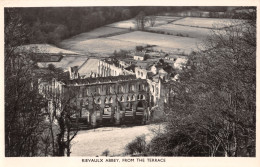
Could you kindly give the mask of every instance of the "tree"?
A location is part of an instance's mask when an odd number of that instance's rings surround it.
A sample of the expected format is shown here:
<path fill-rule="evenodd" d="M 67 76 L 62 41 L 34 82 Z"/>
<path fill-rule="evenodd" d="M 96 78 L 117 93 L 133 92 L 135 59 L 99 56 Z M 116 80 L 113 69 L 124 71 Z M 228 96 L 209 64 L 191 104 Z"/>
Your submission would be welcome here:
<path fill-rule="evenodd" d="M 104 151 L 103 151 L 102 155 L 107 157 L 109 155 L 110 151 L 107 149 Z"/>
<path fill-rule="evenodd" d="M 38 93 L 37 84 L 37 79 L 34 72 L 36 68 L 36 62 L 32 60 L 32 53 L 22 54 L 17 53 L 17 47 L 26 42 L 30 34 L 28 32 L 28 28 L 21 20 L 20 16 L 13 10 L 5 9 L 5 48 L 4 52 L 5 60 L 4 64 L 5 80 L 5 156 L 38 156 L 43 154 L 43 150 L 41 144 L 42 134 L 46 125 L 44 121 L 45 116 L 42 110 L 46 104 L 45 99 Z"/>
<path fill-rule="evenodd" d="M 55 78 L 58 76 L 62 76 L 60 69 L 52 65 L 47 68 L 51 69 L 54 74 L 49 72 L 45 74 L 47 76 L 51 75 L 53 77 L 45 77 L 43 76 L 40 82 L 41 86 L 41 92 L 48 101 L 48 105 L 44 110 L 47 117 L 48 128 L 47 132 L 49 135 L 51 148 L 53 156 L 65 156 L 65 154 L 70 157 L 72 141 L 75 137 L 79 129 L 78 124 L 78 118 L 80 114 L 80 106 L 76 103 L 77 93 L 79 92 L 77 88 L 66 86 L 64 84 L 70 77 L 62 78 L 62 82 Z"/>
<path fill-rule="evenodd" d="M 256 12 L 252 12 L 247 15 L 239 26 L 237 23 L 222 30 L 215 30 L 210 38 L 205 42 L 203 50 L 189 57 L 188 64 L 179 75 L 179 82 L 175 82 L 172 87 L 174 97 L 171 103 L 165 110 L 168 120 L 166 136 L 164 140 L 171 141 L 168 146 L 164 147 L 170 155 L 193 156 L 255 156 L 256 118 L 256 101 L 255 97 L 256 93 Z M 154 143 L 156 147 L 156 137 Z M 156 154 L 155 148 L 153 153 Z"/>
<path fill-rule="evenodd" d="M 130 9 L 124 9 L 121 11 L 121 15 L 122 19 L 129 19 L 131 17 L 131 13 Z"/>
<path fill-rule="evenodd" d="M 146 29 L 145 28 L 145 25 L 148 20 L 144 12 L 142 11 L 135 17 L 136 25 L 137 29 L 142 30 Z"/>
<path fill-rule="evenodd" d="M 149 22 L 151 27 L 154 27 L 156 20 L 156 16 L 152 15 L 153 16 L 149 16 L 148 19 Z"/>
<path fill-rule="evenodd" d="M 136 154 L 140 155 L 141 154 L 145 154 L 146 150 L 146 142 L 145 137 L 146 139 L 145 135 L 140 135 L 142 136 L 137 136 L 134 140 L 127 144 L 125 148 L 125 153 L 128 154 L 132 155 Z"/>
<path fill-rule="evenodd" d="M 50 64 L 47 69 L 39 69 L 35 60 L 35 53 L 31 52 L 21 52 L 19 46 L 24 44 L 31 35 L 28 31 L 28 26 L 22 22 L 22 20 L 15 10 L 11 9 L 5 9 L 5 56 L 4 68 L 5 76 L 5 156 L 64 156 L 66 150 L 69 157 L 70 153 L 71 142 L 77 133 L 77 124 L 73 122 L 72 116 L 79 112 L 73 103 L 70 103 L 76 93 L 71 90 L 63 94 L 58 87 L 57 91 L 50 91 L 49 94 L 44 94 L 39 91 L 39 87 L 46 81 L 53 81 L 53 78 L 64 80 L 68 79 L 68 75 L 61 70 Z M 48 85 L 52 88 L 53 85 Z M 49 108 L 51 105 L 52 109 Z"/>
<path fill-rule="evenodd" d="M 62 98 L 60 102 L 55 104 L 57 108 L 57 104 L 61 107 L 57 110 L 59 110 L 59 114 L 57 111 L 55 114 L 55 118 L 57 119 L 59 130 L 57 136 L 57 146 L 58 144 L 57 156 L 64 156 L 66 150 L 66 156 L 70 156 L 71 151 L 72 141 L 76 136 L 79 130 L 78 124 L 78 120 L 77 119 L 79 116 L 80 109 L 75 104 L 75 93 L 76 91 L 70 88 L 68 88 Z"/>
<path fill-rule="evenodd" d="M 219 126 L 221 126 L 222 130 L 218 129 L 217 137 L 215 140 L 219 141 L 226 156 L 236 156 L 240 155 L 253 156 L 255 151 L 255 113 L 256 73 L 256 42 L 256 13 L 252 12 L 247 14 L 245 19 L 240 26 L 233 26 L 225 29 L 224 33 L 220 31 L 215 31 L 212 36 L 208 39 L 205 52 L 199 55 L 194 62 L 202 63 L 196 66 L 198 71 L 197 82 L 201 82 L 206 89 L 207 95 L 208 96 L 206 104 L 209 106 L 208 111 L 215 109 L 214 116 L 219 116 L 218 119 L 222 119 L 217 122 Z M 214 103 L 215 102 L 213 109 L 209 102 Z M 208 121 L 214 120 L 212 117 Z M 202 77 L 199 80 L 198 77 Z M 218 100 L 218 106 L 216 100 Z"/>

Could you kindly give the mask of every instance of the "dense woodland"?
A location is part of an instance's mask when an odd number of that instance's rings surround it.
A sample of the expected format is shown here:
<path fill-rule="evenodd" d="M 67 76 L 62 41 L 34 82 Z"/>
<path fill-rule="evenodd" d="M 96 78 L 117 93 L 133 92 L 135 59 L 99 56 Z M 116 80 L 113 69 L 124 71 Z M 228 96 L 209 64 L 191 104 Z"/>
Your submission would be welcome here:
<path fill-rule="evenodd" d="M 166 12 L 172 13 L 177 12 L 189 10 L 197 10 L 215 12 L 225 12 L 231 9 L 227 7 L 76 7 L 78 8 L 72 7 L 48 8 L 39 7 L 37 8 L 5 8 L 5 22 L 8 22 L 10 15 L 7 13 L 14 12 L 20 15 L 23 23 L 28 26 L 28 32 L 30 32 L 30 35 L 26 42 L 27 43 L 41 43 L 58 44 L 62 40 L 73 36 L 81 33 L 89 31 L 101 26 L 119 21 L 128 19 L 136 17 L 140 12 L 146 15 L 153 15 L 162 14 Z"/>

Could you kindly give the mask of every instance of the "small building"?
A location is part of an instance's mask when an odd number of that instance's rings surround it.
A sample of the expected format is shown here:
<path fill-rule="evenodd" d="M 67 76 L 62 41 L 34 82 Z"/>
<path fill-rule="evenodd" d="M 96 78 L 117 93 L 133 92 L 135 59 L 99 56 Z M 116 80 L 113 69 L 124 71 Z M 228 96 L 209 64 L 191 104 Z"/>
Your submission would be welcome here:
<path fill-rule="evenodd" d="M 139 55 L 134 55 L 134 59 L 136 60 L 140 60 L 143 61 L 144 59 L 144 55 L 138 54 Z"/>
<path fill-rule="evenodd" d="M 174 62 L 174 60 L 175 62 L 178 56 L 174 55 L 168 55 L 168 53 L 165 57 L 166 60 L 169 60 Z"/>
<path fill-rule="evenodd" d="M 147 75 L 148 71 L 145 69 L 139 68 L 141 67 L 136 67 L 135 70 L 136 77 L 139 78 L 143 79 L 147 79 Z"/>
<path fill-rule="evenodd" d="M 137 60 L 144 61 L 148 59 L 149 55 L 145 52 L 136 52 L 134 55 L 134 59 Z"/>

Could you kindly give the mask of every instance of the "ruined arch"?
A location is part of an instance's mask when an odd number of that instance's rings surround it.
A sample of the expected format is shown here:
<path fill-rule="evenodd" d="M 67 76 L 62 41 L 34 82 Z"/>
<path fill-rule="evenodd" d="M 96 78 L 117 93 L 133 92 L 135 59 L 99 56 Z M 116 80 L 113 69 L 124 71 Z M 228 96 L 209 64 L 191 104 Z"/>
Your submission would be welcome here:
<path fill-rule="evenodd" d="M 109 98 L 107 97 L 105 97 L 105 104 L 109 103 Z"/>
<path fill-rule="evenodd" d="M 128 94 L 127 99 L 127 101 L 131 101 L 131 98 Z"/>
<path fill-rule="evenodd" d="M 144 99 L 144 95 L 141 94 L 140 97 L 141 101 L 142 100 Z"/>
<path fill-rule="evenodd" d="M 130 102 L 126 104 L 126 108 L 132 110 L 133 106 L 131 102 Z"/>
<path fill-rule="evenodd" d="M 89 105 L 89 100 L 87 99 L 86 98 L 85 105 Z"/>
<path fill-rule="evenodd" d="M 109 99 L 110 104 L 111 103 L 113 103 L 113 98 L 111 96 Z"/>
<path fill-rule="evenodd" d="M 121 112 L 123 109 L 123 107 L 121 103 L 119 101 L 118 104 L 118 108 Z"/>
<path fill-rule="evenodd" d="M 143 123 L 145 123 L 147 119 L 147 112 L 146 114 L 147 105 L 145 101 L 139 101 L 136 106 L 136 110 L 135 117 L 136 122 Z"/>
<path fill-rule="evenodd" d="M 135 101 L 135 95 L 133 93 L 131 100 L 134 101 Z"/>
<path fill-rule="evenodd" d="M 136 108 L 140 107 L 145 109 L 146 107 L 146 106 L 145 102 L 141 101 L 139 101 L 136 106 Z M 141 94 L 141 96 L 142 96 L 142 95 Z"/>
<path fill-rule="evenodd" d="M 96 104 L 101 104 L 101 99 L 99 98 L 98 97 L 95 101 Z"/>
<path fill-rule="evenodd" d="M 123 102 L 124 102 L 124 98 L 123 94 L 120 98 L 120 101 Z"/>
<path fill-rule="evenodd" d="M 82 98 L 80 101 L 80 107 L 83 107 L 84 105 L 84 100 Z"/>

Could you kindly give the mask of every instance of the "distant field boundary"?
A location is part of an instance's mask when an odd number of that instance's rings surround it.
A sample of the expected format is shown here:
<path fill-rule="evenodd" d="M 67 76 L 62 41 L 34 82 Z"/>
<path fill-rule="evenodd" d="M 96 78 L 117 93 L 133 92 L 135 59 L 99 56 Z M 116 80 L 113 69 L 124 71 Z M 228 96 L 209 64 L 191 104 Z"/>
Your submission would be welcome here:
<path fill-rule="evenodd" d="M 167 24 L 170 24 L 179 20 L 186 18 L 187 17 L 181 17 L 181 18 L 174 20 L 168 22 Z"/>
<path fill-rule="evenodd" d="M 219 30 L 230 27 L 231 26 L 218 28 L 214 28 L 199 26 L 194 26 L 190 25 L 178 24 L 175 23 L 174 25 L 184 26 L 196 28 L 203 28 L 213 30 L 211 29 L 215 30 Z"/>
<path fill-rule="evenodd" d="M 129 28 L 118 27 L 109 25 L 106 25 L 102 27 L 106 27 L 115 28 L 126 30 L 127 28 L 129 31 Z M 132 28 L 130 29 L 134 31 L 135 29 L 136 28 Z"/>
<path fill-rule="evenodd" d="M 125 28 L 126 31 L 124 32 L 118 32 L 104 35 L 99 36 L 96 38 L 104 38 L 118 35 L 125 34 L 131 32 L 133 32 Z M 114 28 L 114 27 L 113 26 L 113 28 Z"/>
<path fill-rule="evenodd" d="M 156 24 L 152 27 L 158 27 L 163 25 L 170 24 L 176 21 L 186 18 L 187 17 L 180 17 L 180 18 L 173 20 L 167 22 L 163 24 Z M 130 29 L 130 28 L 117 27 L 117 26 L 106 25 L 102 27 L 118 28 L 119 29 L 124 29 L 124 30 L 128 29 L 129 31 L 137 31 L 137 29 L 135 28 L 131 28 L 131 30 Z M 151 26 L 147 26 L 149 27 L 145 27 L 147 28 L 151 28 Z"/>
<path fill-rule="evenodd" d="M 151 29 L 142 30 L 145 32 L 153 33 L 157 34 L 168 35 L 181 37 L 192 38 L 196 38 L 194 37 L 189 36 L 189 34 L 186 34 L 186 35 L 182 33 L 174 33 L 176 34 L 172 33 L 166 32 L 162 30 L 155 30 Z"/>

